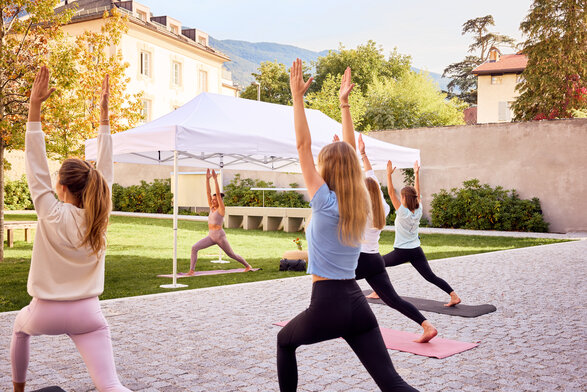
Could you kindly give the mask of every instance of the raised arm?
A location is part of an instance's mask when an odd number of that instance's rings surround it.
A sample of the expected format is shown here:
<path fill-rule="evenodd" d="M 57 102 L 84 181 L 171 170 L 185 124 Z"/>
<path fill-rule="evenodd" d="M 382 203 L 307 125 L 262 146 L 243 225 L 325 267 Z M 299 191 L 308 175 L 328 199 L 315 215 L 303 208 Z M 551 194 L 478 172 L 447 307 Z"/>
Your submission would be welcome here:
<path fill-rule="evenodd" d="M 44 135 L 41 128 L 41 107 L 43 102 L 48 99 L 55 89 L 49 89 L 49 72 L 46 67 L 42 67 L 37 74 L 31 90 L 27 129 L 25 137 L 25 163 L 27 180 L 35 208 L 39 217 L 46 217 L 56 206 L 59 203 L 54 196 L 49 169 L 46 156 L 46 149 Z"/>
<path fill-rule="evenodd" d="M 212 208 L 212 201 L 211 190 L 209 182 L 211 175 L 210 169 L 207 169 L 206 176 L 206 192 L 208 203 L 210 208 Z"/>
<path fill-rule="evenodd" d="M 365 151 L 365 146 L 364 142 L 362 138 L 362 134 L 359 134 L 358 143 L 359 152 L 360 152 L 362 159 L 365 172 L 371 171 L 373 170 Z"/>
<path fill-rule="evenodd" d="M 98 151 L 96 168 L 102 173 L 109 187 L 110 191 L 112 190 L 113 178 L 112 138 L 110 130 L 109 113 L 109 96 L 110 90 L 109 79 L 109 75 L 106 75 L 102 83 L 100 107 L 100 122 L 98 138 Z"/>
<path fill-rule="evenodd" d="M 342 77 L 339 94 L 342 122 L 343 140 L 351 145 L 356 150 L 353 121 L 350 112 L 349 96 L 355 84 L 351 83 L 351 71 L 350 67 L 347 67 Z"/>
<path fill-rule="evenodd" d="M 225 206 L 222 198 L 218 181 L 217 177 L 217 173 L 213 169 L 212 172 L 212 176 L 214 180 L 215 184 L 215 189 L 216 199 L 218 203 L 218 211 L 220 215 L 224 216 L 225 214 Z"/>
<path fill-rule="evenodd" d="M 301 168 L 304 180 L 310 199 L 312 199 L 317 190 L 324 184 L 324 181 L 316 169 L 311 148 L 311 136 L 305 113 L 304 104 L 304 95 L 312 81 L 312 77 L 304 83 L 303 77 L 301 60 L 298 58 L 292 65 L 290 72 L 290 87 L 292 94 L 294 117 L 294 125 L 296 137 L 296 144 Z"/>
<path fill-rule="evenodd" d="M 388 193 L 392 203 L 396 211 L 400 208 L 401 204 L 401 200 L 397 197 L 396 193 L 393 187 L 392 179 L 392 175 L 396 168 L 394 167 L 393 166 L 391 161 L 388 161 L 387 166 L 387 177 Z"/>
<path fill-rule="evenodd" d="M 418 162 L 419 161 L 415 161 L 414 166 L 414 171 L 415 179 L 414 183 L 415 185 L 415 189 L 417 193 L 418 200 L 420 203 L 421 198 L 420 187 L 419 174 L 420 166 Z"/>

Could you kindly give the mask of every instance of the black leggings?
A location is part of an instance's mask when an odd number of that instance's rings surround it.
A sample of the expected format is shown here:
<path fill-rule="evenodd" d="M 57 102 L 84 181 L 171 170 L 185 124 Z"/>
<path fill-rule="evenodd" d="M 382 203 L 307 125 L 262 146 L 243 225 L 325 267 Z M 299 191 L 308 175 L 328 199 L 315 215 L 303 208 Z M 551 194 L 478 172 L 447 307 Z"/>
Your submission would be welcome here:
<path fill-rule="evenodd" d="M 297 364 L 295 351 L 301 345 L 306 345 L 341 337 L 346 340 L 379 387 L 383 391 L 406 391 L 413 392 L 417 390 L 407 384 L 395 370 L 386 348 L 376 319 L 358 285 L 355 280 L 326 280 L 314 282 L 312 290 L 311 301 L 309 307 L 294 318 L 280 331 L 277 337 L 277 365 L 280 391 L 296 391 L 298 380 Z"/>
<path fill-rule="evenodd" d="M 382 256 L 378 253 L 371 254 L 361 252 L 358 261 L 358 265 L 355 272 L 356 276 L 356 280 L 365 279 L 372 288 L 387 305 L 398 311 L 418 324 L 421 325 L 426 319 L 417 309 L 414 305 L 402 299 L 396 292 L 393 287 L 385 268 L 385 264 Z"/>
<path fill-rule="evenodd" d="M 444 291 L 449 294 L 454 291 L 448 283 L 434 274 L 430 267 L 425 255 L 421 247 L 409 249 L 396 248 L 391 252 L 383 256 L 385 267 L 396 266 L 409 261 L 412 265 L 426 280 L 435 285 Z"/>

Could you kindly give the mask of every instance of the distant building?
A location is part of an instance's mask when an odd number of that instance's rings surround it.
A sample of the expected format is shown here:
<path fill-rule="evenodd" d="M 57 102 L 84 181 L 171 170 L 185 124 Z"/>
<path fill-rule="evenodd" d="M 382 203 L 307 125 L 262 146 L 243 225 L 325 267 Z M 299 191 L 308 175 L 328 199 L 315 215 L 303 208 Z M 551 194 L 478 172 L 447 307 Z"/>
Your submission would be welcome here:
<path fill-rule="evenodd" d="M 518 54 L 502 55 L 498 48 L 492 47 L 489 53 L 489 60 L 473 70 L 472 73 L 477 75 L 477 123 L 511 122 L 512 118 L 512 114 L 511 105 L 515 100 L 519 94 L 516 89 L 516 85 L 521 81 L 522 73 L 526 67 L 527 63 L 527 57 L 522 54 Z"/>
<path fill-rule="evenodd" d="M 75 37 L 86 31 L 99 31 L 104 22 L 102 18 L 104 11 L 109 11 L 115 7 L 128 16 L 128 32 L 124 34 L 119 45 L 111 47 L 112 53 L 120 49 L 124 60 L 128 62 L 127 75 L 131 78 L 127 88 L 130 93 L 144 92 L 143 99 L 144 120 L 149 121 L 168 113 L 184 104 L 203 91 L 227 95 L 238 96 L 238 87 L 233 84 L 231 74 L 223 68 L 223 63 L 230 61 L 229 57 L 221 52 L 210 47 L 208 34 L 194 28 L 183 27 L 180 21 L 168 16 L 153 16 L 150 8 L 135 1 L 101 0 L 61 1 L 60 7 L 77 7 L 77 11 L 69 24 L 63 27 L 63 31 Z"/>

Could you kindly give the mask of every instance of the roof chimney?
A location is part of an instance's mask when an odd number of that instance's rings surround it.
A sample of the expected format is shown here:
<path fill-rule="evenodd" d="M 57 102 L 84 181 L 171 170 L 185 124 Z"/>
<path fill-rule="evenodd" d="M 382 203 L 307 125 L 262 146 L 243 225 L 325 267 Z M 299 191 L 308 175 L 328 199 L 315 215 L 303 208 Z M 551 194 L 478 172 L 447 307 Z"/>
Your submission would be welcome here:
<path fill-rule="evenodd" d="M 497 48 L 493 46 L 489 49 L 489 62 L 498 62 L 500 59 L 501 53 L 498 48 Z"/>

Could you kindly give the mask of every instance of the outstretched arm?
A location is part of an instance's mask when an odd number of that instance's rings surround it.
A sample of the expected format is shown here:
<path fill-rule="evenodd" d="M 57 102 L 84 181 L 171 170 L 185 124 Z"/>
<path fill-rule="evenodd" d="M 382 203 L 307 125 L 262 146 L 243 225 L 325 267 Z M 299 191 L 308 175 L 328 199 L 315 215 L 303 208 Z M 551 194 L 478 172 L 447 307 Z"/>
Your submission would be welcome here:
<path fill-rule="evenodd" d="M 350 112 L 349 96 L 355 84 L 351 83 L 351 71 L 350 67 L 347 67 L 342 77 L 339 94 L 342 122 L 343 140 L 351 145 L 355 151 L 356 148 L 353 121 Z"/>
<path fill-rule="evenodd" d="M 365 172 L 367 172 L 373 170 L 365 151 L 365 145 L 362 138 L 362 134 L 359 134 L 358 143 L 359 152 L 360 152 L 362 159 Z"/>
<path fill-rule="evenodd" d="M 42 67 L 37 74 L 31 90 L 27 129 L 25 137 L 25 163 L 27 180 L 35 208 L 40 218 L 47 216 L 56 206 L 58 202 L 54 196 L 49 169 L 46 156 L 46 149 L 44 135 L 41 128 L 41 107 L 43 102 L 48 99 L 55 89 L 49 87 L 49 72 L 46 67 Z"/>
<path fill-rule="evenodd" d="M 388 193 L 392 202 L 393 205 L 396 211 L 401 207 L 401 200 L 399 200 L 393 187 L 392 179 L 392 175 L 396 168 L 394 167 L 393 166 L 391 161 L 388 161 L 387 166 L 387 177 Z"/>
<path fill-rule="evenodd" d="M 316 169 L 311 148 L 311 136 L 305 113 L 304 104 L 304 95 L 312 82 L 312 78 L 305 82 L 303 81 L 302 61 L 298 58 L 292 65 L 290 72 L 290 87 L 292 94 L 294 117 L 294 123 L 296 138 L 296 144 L 301 168 L 304 180 L 310 199 L 312 199 L 317 190 L 324 184 L 324 181 Z"/>
<path fill-rule="evenodd" d="M 418 201 L 420 202 L 421 197 L 420 188 L 419 173 L 420 167 L 418 161 L 415 161 L 414 166 L 414 171 L 415 179 L 414 183 L 415 185 L 415 189 L 417 193 Z"/>
<path fill-rule="evenodd" d="M 112 190 L 113 178 L 112 137 L 110 132 L 109 113 L 109 96 L 110 90 L 109 79 L 109 75 L 106 75 L 102 83 L 100 107 L 100 122 L 98 138 L 98 151 L 96 168 L 102 173 L 109 187 L 110 191 Z"/>
<path fill-rule="evenodd" d="M 225 206 L 222 198 L 218 181 L 217 177 L 217 173 L 213 169 L 212 171 L 212 176 L 214 180 L 215 184 L 215 189 L 216 199 L 218 203 L 218 211 L 223 217 L 225 214 Z"/>
<path fill-rule="evenodd" d="M 206 192 L 208 203 L 210 208 L 212 208 L 212 201 L 211 190 L 209 182 L 211 175 L 210 169 L 207 169 L 206 176 Z"/>

